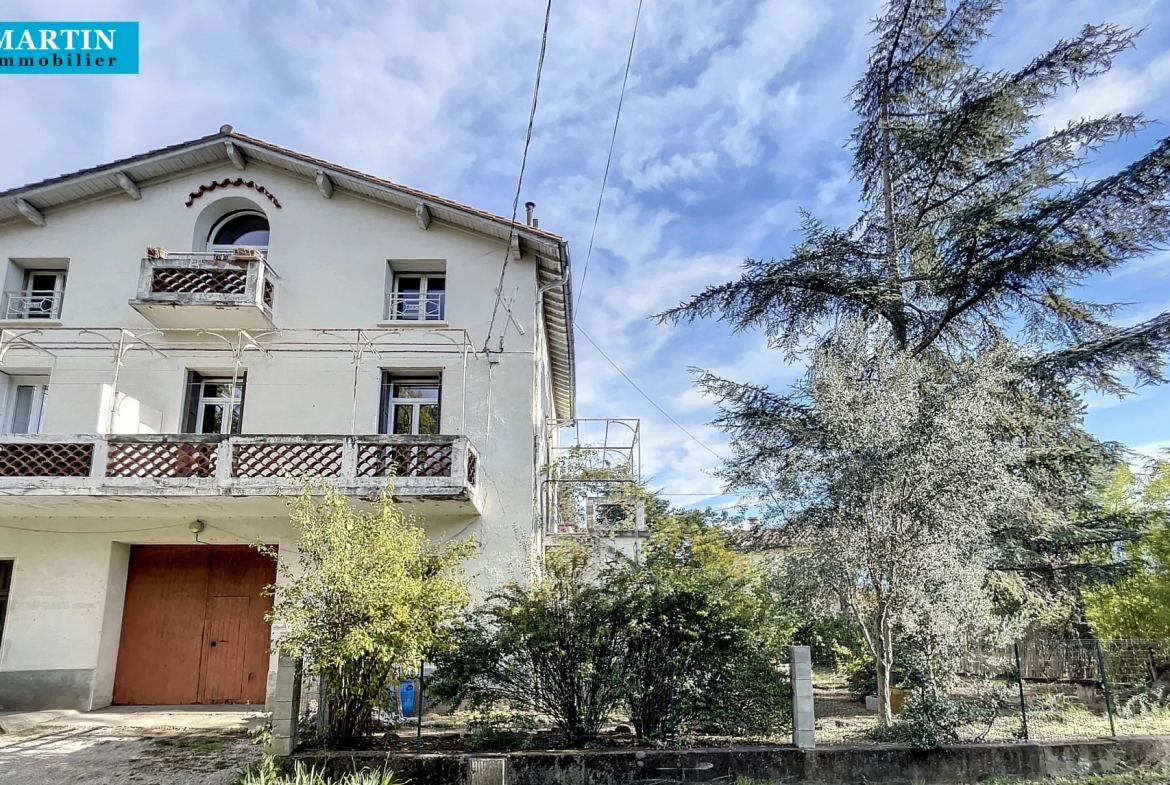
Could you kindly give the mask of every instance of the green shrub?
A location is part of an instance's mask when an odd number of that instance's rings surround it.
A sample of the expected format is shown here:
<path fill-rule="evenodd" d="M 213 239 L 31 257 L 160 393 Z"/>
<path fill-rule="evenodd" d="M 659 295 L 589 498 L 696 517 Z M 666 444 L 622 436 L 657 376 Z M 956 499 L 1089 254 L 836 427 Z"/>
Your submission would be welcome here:
<path fill-rule="evenodd" d="M 790 698 L 787 679 L 776 666 L 792 631 L 760 574 L 755 571 L 745 557 L 728 549 L 721 529 L 698 515 L 677 514 L 664 517 L 652 530 L 641 559 L 610 568 L 602 577 L 613 593 L 625 598 L 631 629 L 624 662 L 625 682 L 624 696 L 636 734 L 641 741 L 662 741 L 673 727 L 725 734 L 769 734 L 785 724 L 789 714 Z"/>
<path fill-rule="evenodd" d="M 414 670 L 422 656 L 443 641 L 445 629 L 461 614 L 470 599 L 460 567 L 475 547 L 468 541 L 435 545 L 429 541 L 419 519 L 397 507 L 388 488 L 372 510 L 354 505 L 346 494 L 334 484 L 320 483 L 305 488 L 293 501 L 291 520 L 298 533 L 296 568 L 285 559 L 277 563 L 283 580 L 279 592 L 269 587 L 276 600 L 269 619 L 285 628 L 279 643 L 284 654 L 302 660 L 308 671 L 324 676 L 330 721 L 324 740 L 329 746 L 348 747 L 360 745 L 373 729 L 373 710 L 388 699 L 388 686 L 396 671 L 405 666 Z M 275 556 L 275 550 L 258 544 L 259 549 Z"/>
<path fill-rule="evenodd" d="M 490 709 L 477 713 L 468 723 L 469 734 L 466 745 L 473 750 L 513 750 L 530 748 L 537 727 L 535 719 L 532 715 L 518 712 L 499 712 Z"/>
<path fill-rule="evenodd" d="M 465 701 L 476 707 L 489 707 L 500 701 L 514 708 L 550 716 L 572 746 L 591 742 L 622 698 L 623 674 L 621 667 L 628 643 L 627 602 L 599 581 L 591 554 L 580 546 L 548 552 L 542 575 L 528 584 L 510 583 L 491 595 L 454 635 L 452 648 L 433 656 L 437 669 L 430 686 L 437 699 L 457 705 Z"/>
<path fill-rule="evenodd" d="M 870 735 L 874 740 L 903 744 L 922 749 L 931 749 L 961 741 L 960 729 L 972 728 L 974 740 L 982 739 L 986 735 L 995 719 L 1004 711 L 1013 709 L 1013 698 L 1009 687 L 987 685 L 972 699 L 954 700 L 938 689 L 919 689 L 908 697 L 901 712 L 890 726 L 874 728 Z"/>
<path fill-rule="evenodd" d="M 840 613 L 809 620 L 796 629 L 792 637 L 794 644 L 809 646 L 813 667 L 824 666 L 840 673 L 848 662 L 856 660 L 860 654 L 866 650 L 866 646 L 858 631 L 856 621 Z"/>

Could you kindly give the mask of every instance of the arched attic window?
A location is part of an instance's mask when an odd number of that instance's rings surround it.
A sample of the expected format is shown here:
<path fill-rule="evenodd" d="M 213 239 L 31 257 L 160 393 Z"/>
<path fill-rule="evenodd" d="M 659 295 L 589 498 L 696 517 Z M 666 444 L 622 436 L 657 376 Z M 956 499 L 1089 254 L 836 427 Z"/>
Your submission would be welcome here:
<path fill-rule="evenodd" d="M 241 211 L 227 214 L 213 226 L 208 237 L 208 250 L 213 251 L 230 251 L 241 246 L 253 247 L 262 252 L 267 252 L 269 241 L 269 223 L 267 217 L 261 212 Z"/>

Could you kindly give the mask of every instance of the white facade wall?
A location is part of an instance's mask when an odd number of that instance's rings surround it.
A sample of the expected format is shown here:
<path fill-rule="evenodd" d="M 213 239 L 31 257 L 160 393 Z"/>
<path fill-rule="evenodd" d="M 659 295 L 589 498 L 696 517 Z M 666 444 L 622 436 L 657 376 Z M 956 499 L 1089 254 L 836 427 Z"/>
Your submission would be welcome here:
<path fill-rule="evenodd" d="M 0 264 L 32 269 L 69 260 L 60 329 L 29 321 L 4 323 L 9 345 L 0 372 L 51 376 L 44 434 L 177 433 L 182 427 L 187 370 L 232 373 L 234 360 L 223 339 L 189 333 L 153 333 L 154 327 L 127 303 L 137 295 L 140 265 L 147 246 L 162 246 L 173 252 L 199 250 L 213 217 L 245 205 L 262 210 L 270 221 L 269 264 L 278 276 L 273 320 L 282 333 L 259 339 L 272 356 L 248 349 L 240 357 L 247 376 L 243 434 L 377 434 L 382 371 L 414 369 L 442 372 L 441 434 L 467 436 L 479 455 L 482 514 L 475 516 L 435 501 L 417 504 L 433 539 L 474 536 L 482 548 L 468 568 L 476 592 L 528 573 L 542 533 L 538 497 L 543 421 L 553 415 L 545 334 L 538 323 L 537 263 L 528 257 L 509 262 L 502 292 L 512 319 L 499 310 L 491 349 L 507 323 L 502 352 L 483 353 L 506 244 L 434 221 L 423 231 L 413 215 L 338 192 L 326 200 L 313 183 L 251 163 L 243 174 L 227 163 L 143 188 L 140 202 L 119 195 L 48 213 L 46 228 L 21 221 L 0 225 Z M 9 496 L 0 502 L 0 559 L 16 560 L 8 616 L 0 647 L 0 709 L 62 706 L 94 709 L 110 702 L 130 544 L 194 542 L 187 525 L 197 516 L 209 525 L 201 540 L 214 543 L 277 542 L 286 557 L 295 552 L 288 518 L 252 499 L 213 499 L 203 511 L 162 498 L 120 507 L 116 501 Z M 378 330 L 383 318 L 389 264 L 396 262 L 427 263 L 447 272 L 447 327 L 440 335 L 427 325 L 380 333 L 355 369 L 351 332 L 332 337 L 313 330 Z M 80 328 L 130 329 L 164 351 L 161 358 L 140 347 L 127 352 L 118 373 L 116 410 L 110 415 L 115 350 L 98 337 L 79 333 Z M 189 195 L 205 183 L 240 176 L 262 185 L 279 199 L 280 209 L 254 190 L 240 187 L 215 190 L 184 207 Z M 11 342 L 14 332 L 34 327 L 43 332 L 29 338 L 51 348 L 54 357 Z"/>

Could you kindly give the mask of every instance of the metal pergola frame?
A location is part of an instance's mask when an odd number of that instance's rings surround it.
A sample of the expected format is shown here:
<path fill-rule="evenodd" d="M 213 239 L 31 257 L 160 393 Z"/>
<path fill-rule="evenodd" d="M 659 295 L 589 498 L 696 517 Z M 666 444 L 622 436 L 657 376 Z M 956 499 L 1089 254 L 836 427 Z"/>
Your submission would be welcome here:
<path fill-rule="evenodd" d="M 306 353 L 323 352 L 348 353 L 354 366 L 350 432 L 355 434 L 357 401 L 363 360 L 372 354 L 378 361 L 386 354 L 458 355 L 461 363 L 461 432 L 466 432 L 467 378 L 468 357 L 478 358 L 467 331 L 461 328 L 435 328 L 423 330 L 417 327 L 359 328 L 299 328 L 275 329 L 257 333 L 241 328 L 178 328 L 133 330 L 125 327 L 68 327 L 49 325 L 26 328 L 0 327 L 0 373 L 8 361 L 10 352 L 28 350 L 51 358 L 53 371 L 64 353 L 83 351 L 112 352 L 113 369 L 109 409 L 105 419 L 106 433 L 112 433 L 119 404 L 118 389 L 121 371 L 131 350 L 141 348 L 160 358 L 182 353 L 202 352 L 227 353 L 233 365 L 233 385 L 242 370 L 246 353 L 251 350 L 270 358 L 279 353 Z M 411 340 L 386 343 L 389 338 L 438 336 L 442 342 Z M 206 338 L 222 340 L 223 347 L 207 347 Z"/>
<path fill-rule="evenodd" d="M 631 418 L 571 418 L 546 420 L 544 437 L 550 463 L 542 484 L 545 533 L 558 533 L 560 511 L 557 490 L 560 486 L 596 486 L 601 488 L 625 485 L 642 486 L 641 458 L 641 419 Z M 600 466 L 617 469 L 625 474 L 625 478 L 595 479 L 567 479 L 556 476 L 556 468 L 571 451 L 583 453 Z M 635 512 L 636 525 L 632 531 L 636 539 L 640 539 L 645 536 L 642 510 L 638 508 Z M 564 438 L 567 433 L 570 437 L 568 444 Z"/>

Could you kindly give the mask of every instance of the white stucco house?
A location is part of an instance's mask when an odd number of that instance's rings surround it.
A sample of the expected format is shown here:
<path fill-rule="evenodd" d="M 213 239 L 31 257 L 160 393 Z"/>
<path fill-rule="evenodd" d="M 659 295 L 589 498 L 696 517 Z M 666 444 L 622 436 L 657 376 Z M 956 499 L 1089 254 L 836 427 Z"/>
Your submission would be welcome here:
<path fill-rule="evenodd" d="M 527 574 L 543 545 L 542 467 L 547 464 L 546 422 L 576 416 L 568 244 L 532 219 L 519 223 L 239 134 L 226 125 L 213 135 L 0 193 L 0 264 L 5 265 L 0 340 L 0 709 L 97 708 L 110 704 L 261 703 L 272 698 L 277 670 L 260 587 L 276 578 L 275 564 L 247 546 L 258 541 L 278 547 L 281 559 L 295 559 L 295 540 L 283 497 L 299 474 L 325 475 L 361 498 L 394 481 L 396 497 L 420 513 L 432 539 L 475 536 L 482 548 L 469 569 L 478 590 Z"/>

